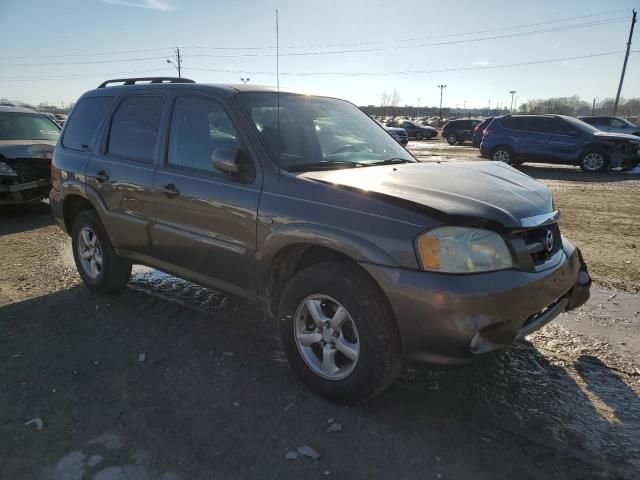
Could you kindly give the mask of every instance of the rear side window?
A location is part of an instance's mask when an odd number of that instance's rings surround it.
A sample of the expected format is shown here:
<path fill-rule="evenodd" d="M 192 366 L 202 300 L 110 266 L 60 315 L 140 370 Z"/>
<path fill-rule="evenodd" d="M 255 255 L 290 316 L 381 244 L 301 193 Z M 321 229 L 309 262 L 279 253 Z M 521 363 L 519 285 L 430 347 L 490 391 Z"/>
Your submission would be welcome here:
<path fill-rule="evenodd" d="M 121 102 L 112 118 L 107 149 L 108 154 L 144 161 L 152 162 L 163 101 L 163 97 L 157 96 L 132 96 L 126 98 Z"/>
<path fill-rule="evenodd" d="M 113 100 L 113 97 L 90 97 L 80 100 L 76 105 L 70 118 L 67 123 L 62 141 L 64 147 L 76 150 L 83 150 L 91 145 L 95 136 L 96 132 Z"/>
<path fill-rule="evenodd" d="M 527 130 L 527 117 L 506 117 L 499 120 L 503 127 L 507 129 L 520 130 Z"/>

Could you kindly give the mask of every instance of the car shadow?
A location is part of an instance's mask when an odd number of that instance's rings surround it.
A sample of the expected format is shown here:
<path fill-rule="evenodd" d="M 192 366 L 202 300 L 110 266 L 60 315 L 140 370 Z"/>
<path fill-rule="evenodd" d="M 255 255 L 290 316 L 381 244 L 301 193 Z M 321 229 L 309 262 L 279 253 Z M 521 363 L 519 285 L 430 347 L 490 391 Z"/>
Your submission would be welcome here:
<path fill-rule="evenodd" d="M 55 220 L 52 217 L 49 205 L 44 202 L 34 202 L 25 204 L 0 206 L 0 236 L 31 230 L 54 224 Z"/>
<path fill-rule="evenodd" d="M 340 478 L 605 478 L 608 470 L 626 476 L 630 449 L 619 443 L 621 429 L 638 445 L 637 432 L 607 422 L 575 379 L 581 377 L 561 362 L 548 360 L 533 344 L 521 343 L 489 363 L 466 369 L 410 369 L 384 394 L 362 405 L 347 407 L 326 402 L 306 388 L 290 370 L 280 347 L 272 320 L 244 304 L 232 310 L 209 314 L 159 297 L 151 294 L 129 289 L 118 295 L 96 296 L 79 286 L 0 307 L 0 379 L 0 448 L 7 459 L 0 467 L 0 478 L 17 478 L 55 463 L 70 451 L 86 447 L 88 439 L 113 430 L 126 442 L 117 455 L 126 458 L 143 450 L 158 469 L 177 471 L 182 478 L 305 478 L 328 471 Z M 307 444 L 323 456 L 317 463 L 303 457 L 287 462 L 285 453 Z M 46 431 L 30 430 L 22 424 L 31 417 L 43 418 Z M 341 423 L 342 431 L 327 433 L 328 421 Z M 611 381 L 607 375 L 592 378 L 592 382 Z"/>
<path fill-rule="evenodd" d="M 565 166 L 557 166 L 551 167 L 540 164 L 533 165 L 528 163 L 515 168 L 534 178 L 541 180 L 557 180 L 587 183 L 592 182 L 603 183 L 633 181 L 640 181 L 640 175 L 629 174 L 621 171 L 612 171 L 605 173 L 591 173 L 583 172 L 579 167 Z"/>

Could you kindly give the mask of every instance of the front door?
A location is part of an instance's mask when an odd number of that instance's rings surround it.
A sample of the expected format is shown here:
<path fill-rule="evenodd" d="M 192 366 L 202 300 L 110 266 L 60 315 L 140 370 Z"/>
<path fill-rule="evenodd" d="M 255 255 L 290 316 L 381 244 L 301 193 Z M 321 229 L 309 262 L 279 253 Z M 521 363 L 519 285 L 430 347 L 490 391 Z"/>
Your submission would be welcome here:
<path fill-rule="evenodd" d="M 123 97 L 117 106 L 109 122 L 102 142 L 92 153 L 86 168 L 88 195 L 93 195 L 103 203 L 104 210 L 102 218 L 114 246 L 121 249 L 144 254 L 149 253 L 150 244 L 149 225 L 153 215 L 153 183 L 154 169 L 153 160 L 156 153 L 157 134 L 165 99 L 162 95 L 133 94 Z"/>
<path fill-rule="evenodd" d="M 256 224 L 261 182 L 260 172 L 246 147 L 246 143 L 239 134 L 233 118 L 219 100 L 211 97 L 184 95 L 174 99 L 164 160 L 158 167 L 154 183 L 154 194 L 156 219 L 152 229 L 154 256 L 163 261 L 228 286 L 235 286 L 248 290 L 254 273 L 254 257 L 256 250 Z M 231 148 L 239 150 L 244 162 L 243 168 L 248 175 L 232 177 L 215 169 L 212 162 L 212 155 L 217 148 Z"/>

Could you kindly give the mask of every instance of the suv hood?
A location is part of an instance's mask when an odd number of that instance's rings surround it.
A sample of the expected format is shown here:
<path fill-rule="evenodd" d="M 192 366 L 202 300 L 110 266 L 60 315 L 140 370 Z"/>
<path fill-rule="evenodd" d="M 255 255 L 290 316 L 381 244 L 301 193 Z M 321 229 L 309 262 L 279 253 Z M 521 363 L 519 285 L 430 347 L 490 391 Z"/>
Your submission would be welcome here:
<path fill-rule="evenodd" d="M 490 220 L 498 222 L 507 228 L 517 228 L 525 226 L 521 219 L 553 212 L 553 203 L 551 193 L 545 185 L 505 164 L 497 162 L 458 162 L 454 163 L 414 163 L 365 167 L 325 171 L 304 172 L 302 177 L 326 183 L 339 188 L 352 188 L 400 199 L 436 210 L 448 215 Z"/>
<path fill-rule="evenodd" d="M 622 140 L 630 140 L 637 143 L 640 143 L 640 137 L 634 135 L 621 133 L 598 131 L 592 134 L 599 139 Z"/>

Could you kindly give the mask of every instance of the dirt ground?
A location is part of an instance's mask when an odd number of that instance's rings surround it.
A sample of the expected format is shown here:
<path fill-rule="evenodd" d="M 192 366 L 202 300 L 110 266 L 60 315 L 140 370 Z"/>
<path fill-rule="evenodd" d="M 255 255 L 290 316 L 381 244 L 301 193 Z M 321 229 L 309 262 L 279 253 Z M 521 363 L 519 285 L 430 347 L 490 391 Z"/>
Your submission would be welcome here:
<path fill-rule="evenodd" d="M 633 220 L 638 180 L 615 174 L 599 184 L 573 169 L 524 167 L 553 188 L 566 235 L 582 247 L 597 284 L 589 303 L 552 323 L 491 362 L 464 369 L 407 369 L 387 393 L 362 406 L 345 408 L 326 402 L 307 390 L 295 377 L 283 356 L 272 321 L 251 307 L 220 292 L 209 290 L 145 268 L 136 268 L 130 287 L 121 295 L 101 297 L 90 294 L 79 282 L 66 235 L 54 225 L 45 204 L 0 210 L 0 479 L 42 479 L 151 480 L 305 478 L 435 479 L 635 479 L 640 477 L 640 310 L 638 260 L 630 243 L 639 231 Z M 449 147 L 441 142 L 422 142 L 414 147 L 422 159 L 447 161 L 453 156 L 475 156 L 471 147 Z M 320 458 L 285 458 L 305 445 L 320 453 Z M 613 198 L 626 206 L 608 213 Z M 331 433 L 326 429 L 337 422 L 342 430 Z"/>

